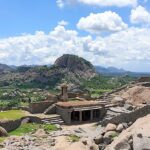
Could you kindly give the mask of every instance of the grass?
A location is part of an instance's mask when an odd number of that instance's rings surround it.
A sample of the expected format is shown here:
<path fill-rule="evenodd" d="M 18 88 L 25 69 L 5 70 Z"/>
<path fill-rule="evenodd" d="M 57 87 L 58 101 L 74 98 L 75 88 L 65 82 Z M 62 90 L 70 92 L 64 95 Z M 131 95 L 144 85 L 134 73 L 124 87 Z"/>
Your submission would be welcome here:
<path fill-rule="evenodd" d="M 19 119 L 25 116 L 25 111 L 19 110 L 8 110 L 10 111 L 6 111 L 0 112 L 0 120 L 14 120 Z"/>
<path fill-rule="evenodd" d="M 5 142 L 3 141 L 7 138 L 3 137 L 0 137 L 0 143 Z"/>
<path fill-rule="evenodd" d="M 90 91 L 92 99 L 93 98 L 97 98 L 107 92 L 111 92 L 111 89 L 91 89 Z"/>
<path fill-rule="evenodd" d="M 40 124 L 29 123 L 25 124 L 22 124 L 20 127 L 13 131 L 8 134 L 11 135 L 21 136 L 28 133 L 33 133 L 37 131 L 39 129 L 43 129 L 47 132 L 56 131 L 57 129 L 58 128 L 54 125 L 44 124 Z"/>
<path fill-rule="evenodd" d="M 117 133 L 112 134 L 111 137 L 113 139 L 116 137 L 118 137 L 119 133 L 115 132 Z"/>
<path fill-rule="evenodd" d="M 73 135 L 69 135 L 68 137 L 68 141 L 73 142 L 78 142 L 80 139 L 81 138 L 77 136 L 72 134 Z"/>

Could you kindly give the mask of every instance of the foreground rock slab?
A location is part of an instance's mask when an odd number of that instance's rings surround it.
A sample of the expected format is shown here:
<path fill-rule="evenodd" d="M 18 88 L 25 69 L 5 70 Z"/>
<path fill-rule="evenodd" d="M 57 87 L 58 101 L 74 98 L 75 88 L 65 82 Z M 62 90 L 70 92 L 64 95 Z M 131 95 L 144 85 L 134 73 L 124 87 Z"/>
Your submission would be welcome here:
<path fill-rule="evenodd" d="M 125 130 L 116 138 L 115 139 L 111 144 L 107 146 L 105 150 L 123 150 L 121 149 L 130 150 L 130 149 L 137 150 L 149 150 L 150 148 L 150 115 L 148 115 L 142 118 L 139 118 L 135 123 Z"/>

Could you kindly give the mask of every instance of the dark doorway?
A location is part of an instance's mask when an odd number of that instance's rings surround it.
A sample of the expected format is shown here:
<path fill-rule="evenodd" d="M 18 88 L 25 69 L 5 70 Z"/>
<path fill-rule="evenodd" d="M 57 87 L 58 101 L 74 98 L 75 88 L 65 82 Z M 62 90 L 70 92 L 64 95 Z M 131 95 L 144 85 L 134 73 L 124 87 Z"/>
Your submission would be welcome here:
<path fill-rule="evenodd" d="M 100 110 L 98 109 L 94 110 L 93 111 L 93 119 L 96 119 L 100 118 Z"/>
<path fill-rule="evenodd" d="M 71 120 L 72 122 L 79 121 L 79 112 L 77 111 L 73 111 L 71 114 Z"/>
<path fill-rule="evenodd" d="M 91 111 L 89 110 L 85 110 L 87 111 L 82 111 L 82 121 L 90 121 L 91 117 Z"/>

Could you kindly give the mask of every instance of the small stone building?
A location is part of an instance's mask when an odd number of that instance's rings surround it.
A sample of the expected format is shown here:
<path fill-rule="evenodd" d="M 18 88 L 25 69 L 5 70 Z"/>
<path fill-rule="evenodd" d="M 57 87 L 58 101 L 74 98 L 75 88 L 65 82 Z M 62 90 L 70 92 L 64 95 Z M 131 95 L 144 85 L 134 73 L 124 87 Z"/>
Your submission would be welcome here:
<path fill-rule="evenodd" d="M 102 106 L 99 102 L 93 101 L 74 101 L 70 102 L 60 102 L 56 103 L 56 113 L 60 115 L 64 121 L 68 124 L 80 123 L 84 122 L 97 121 L 101 120 L 105 115 L 106 113 L 106 111 L 103 105 Z"/>

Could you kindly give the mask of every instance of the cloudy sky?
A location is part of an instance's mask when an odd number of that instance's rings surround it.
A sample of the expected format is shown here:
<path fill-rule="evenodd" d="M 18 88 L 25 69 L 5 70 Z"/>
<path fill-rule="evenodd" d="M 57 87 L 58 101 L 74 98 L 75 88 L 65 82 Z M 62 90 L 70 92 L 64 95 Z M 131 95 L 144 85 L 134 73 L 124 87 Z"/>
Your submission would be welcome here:
<path fill-rule="evenodd" d="M 3 63 L 11 65 L 17 65 L 48 64 L 52 64 L 56 58 L 66 53 L 78 55 L 85 58 L 90 61 L 95 65 L 106 66 L 104 67 L 112 66 L 132 71 L 150 72 L 150 0 L 0 0 L 0 63 Z"/>

